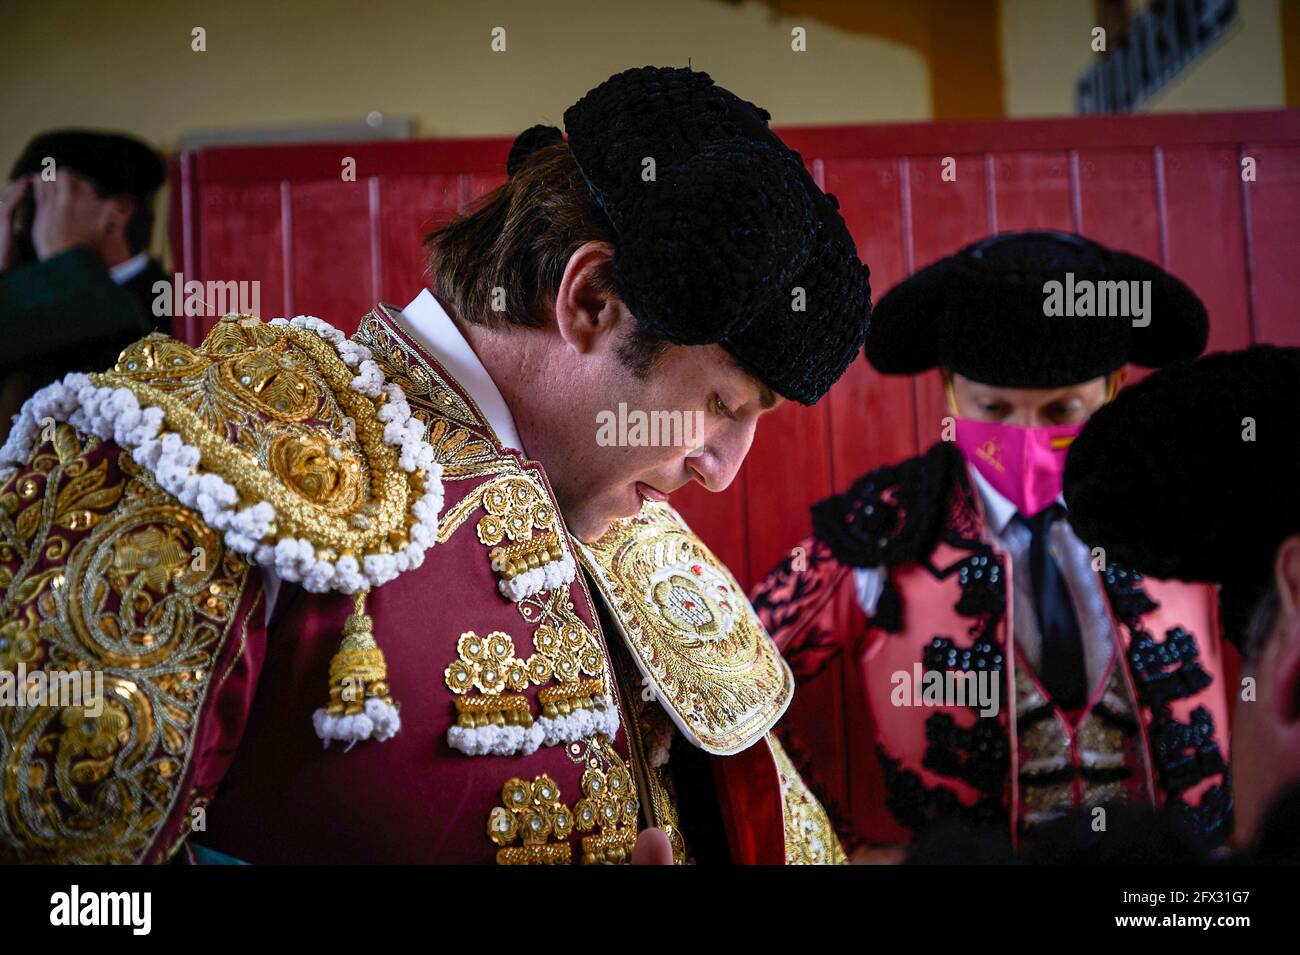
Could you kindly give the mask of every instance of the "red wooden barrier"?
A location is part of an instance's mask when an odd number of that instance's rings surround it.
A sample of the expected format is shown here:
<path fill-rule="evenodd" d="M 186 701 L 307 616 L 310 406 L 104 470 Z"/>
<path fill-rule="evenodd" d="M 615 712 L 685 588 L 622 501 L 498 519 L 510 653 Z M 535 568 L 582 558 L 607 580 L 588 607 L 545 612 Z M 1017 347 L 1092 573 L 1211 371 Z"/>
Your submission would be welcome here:
<path fill-rule="evenodd" d="M 876 298 L 911 271 L 989 233 L 1032 228 L 1075 230 L 1160 262 L 1192 284 L 1211 309 L 1211 349 L 1237 348 L 1256 341 L 1300 345 L 1300 269 L 1300 111 L 785 129 L 780 134 L 802 154 L 817 180 L 835 194 L 872 274 Z M 186 279 L 260 280 L 262 315 L 316 314 L 349 331 L 378 298 L 403 306 L 425 283 L 422 235 L 469 201 L 503 181 L 508 138 L 207 149 L 183 154 L 173 166 L 173 257 Z M 944 407 L 934 374 L 916 381 L 878 376 L 860 361 L 815 409 L 787 405 L 764 420 L 746 464 L 732 488 L 718 496 L 690 486 L 673 497 L 680 509 L 747 588 L 808 531 L 807 507 L 875 465 L 908 457 L 936 440 Z M 191 317 L 177 322 L 178 334 L 196 342 L 215 319 Z M 956 159 L 956 182 L 941 179 L 941 159 Z M 1242 182 L 1242 158 L 1255 159 L 1257 181 Z M 357 182 L 341 181 L 346 157 L 355 159 Z"/>

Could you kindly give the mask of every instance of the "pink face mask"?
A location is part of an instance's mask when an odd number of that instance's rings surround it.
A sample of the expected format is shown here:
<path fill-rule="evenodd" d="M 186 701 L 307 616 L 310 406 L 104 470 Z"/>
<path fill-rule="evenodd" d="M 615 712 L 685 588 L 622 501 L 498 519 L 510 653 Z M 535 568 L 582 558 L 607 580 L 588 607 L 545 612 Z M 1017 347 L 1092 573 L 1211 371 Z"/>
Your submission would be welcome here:
<path fill-rule="evenodd" d="M 1082 423 L 1071 425 L 1023 427 L 956 418 L 956 443 L 968 461 L 998 491 L 1015 504 L 1022 516 L 1032 517 L 1054 502 L 1062 492 L 1064 464 L 1069 445 L 1083 428 Z"/>

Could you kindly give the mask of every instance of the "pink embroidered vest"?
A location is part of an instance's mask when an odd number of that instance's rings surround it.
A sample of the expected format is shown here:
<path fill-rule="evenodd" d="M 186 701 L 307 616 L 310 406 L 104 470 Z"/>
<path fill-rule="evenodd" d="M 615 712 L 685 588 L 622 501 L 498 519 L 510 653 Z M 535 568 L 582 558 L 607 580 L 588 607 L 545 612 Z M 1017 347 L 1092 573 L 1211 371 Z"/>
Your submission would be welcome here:
<path fill-rule="evenodd" d="M 977 501 L 957 450 L 941 443 L 921 458 L 870 473 L 845 494 L 821 504 L 814 511 L 815 534 L 801 544 L 805 569 L 789 558 L 755 589 L 754 604 L 807 694 L 834 655 L 848 653 L 852 696 L 843 696 L 846 712 L 793 711 L 777 729 L 810 785 L 837 814 L 848 842 L 895 843 L 914 831 L 953 816 L 973 828 L 1001 828 L 1016 842 L 1036 825 L 1065 812 L 1114 803 L 1168 806 L 1212 840 L 1226 836 L 1230 806 L 1226 784 L 1227 712 L 1213 593 L 1206 587 L 1151 580 L 1110 564 L 1099 576 L 1119 638 L 1084 710 L 1070 717 L 1053 704 L 1013 640 L 1011 561 L 986 536 Z M 910 685 L 919 670 L 925 683 L 959 674 L 989 681 L 997 689 L 997 712 L 981 714 L 980 704 L 943 694 L 927 706 L 897 688 Z M 875 766 L 849 765 L 848 744 L 824 730 L 827 719 L 864 728 L 875 748 Z M 858 608 L 853 566 L 887 568 L 887 582 L 871 620 Z"/>

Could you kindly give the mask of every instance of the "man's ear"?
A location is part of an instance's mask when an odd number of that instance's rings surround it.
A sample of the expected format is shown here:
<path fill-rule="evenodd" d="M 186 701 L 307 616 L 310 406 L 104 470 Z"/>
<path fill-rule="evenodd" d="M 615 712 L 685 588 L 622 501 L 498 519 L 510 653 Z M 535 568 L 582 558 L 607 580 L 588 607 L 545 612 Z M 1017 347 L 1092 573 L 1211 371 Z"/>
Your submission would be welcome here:
<path fill-rule="evenodd" d="M 617 327 L 625 309 L 615 293 L 602 287 L 598 276 L 603 272 L 608 275 L 614 252 L 612 246 L 605 242 L 590 241 L 579 247 L 568 261 L 557 292 L 554 311 L 557 328 L 562 339 L 579 354 L 589 354 L 603 346 L 613 347 L 617 340 Z"/>
<path fill-rule="evenodd" d="M 137 208 L 138 204 L 137 200 L 128 196 L 120 195 L 107 198 L 104 203 L 104 224 L 110 235 L 124 236 L 126 228 Z"/>
<path fill-rule="evenodd" d="M 1288 536 L 1277 548 L 1274 564 L 1274 581 L 1278 591 L 1283 615 L 1300 619 L 1300 534 Z"/>
<path fill-rule="evenodd" d="M 1278 617 L 1272 639 L 1278 643 L 1276 648 L 1273 705 L 1276 716 L 1285 725 L 1300 724 L 1300 535 L 1292 535 L 1283 541 L 1277 551 L 1274 564 L 1274 583 L 1279 596 Z"/>

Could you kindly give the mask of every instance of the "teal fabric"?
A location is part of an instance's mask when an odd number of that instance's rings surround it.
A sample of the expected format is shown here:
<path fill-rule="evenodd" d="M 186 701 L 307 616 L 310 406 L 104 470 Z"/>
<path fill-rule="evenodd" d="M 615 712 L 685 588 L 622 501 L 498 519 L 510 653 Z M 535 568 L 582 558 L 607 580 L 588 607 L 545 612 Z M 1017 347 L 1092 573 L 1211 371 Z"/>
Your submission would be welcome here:
<path fill-rule="evenodd" d="M 189 847 L 193 853 L 196 864 L 205 865 L 247 865 L 247 863 L 234 857 L 216 850 L 206 847 L 191 841 Z"/>
<path fill-rule="evenodd" d="M 76 247 L 44 261 L 37 262 L 0 274 L 0 340 L 5 345 L 0 351 L 0 370 L 29 369 L 35 363 L 54 363 L 59 373 L 46 376 L 40 385 L 71 370 L 100 371 L 113 367 L 122 348 L 153 331 L 153 325 L 130 290 L 113 282 L 104 263 L 95 251 Z"/>

